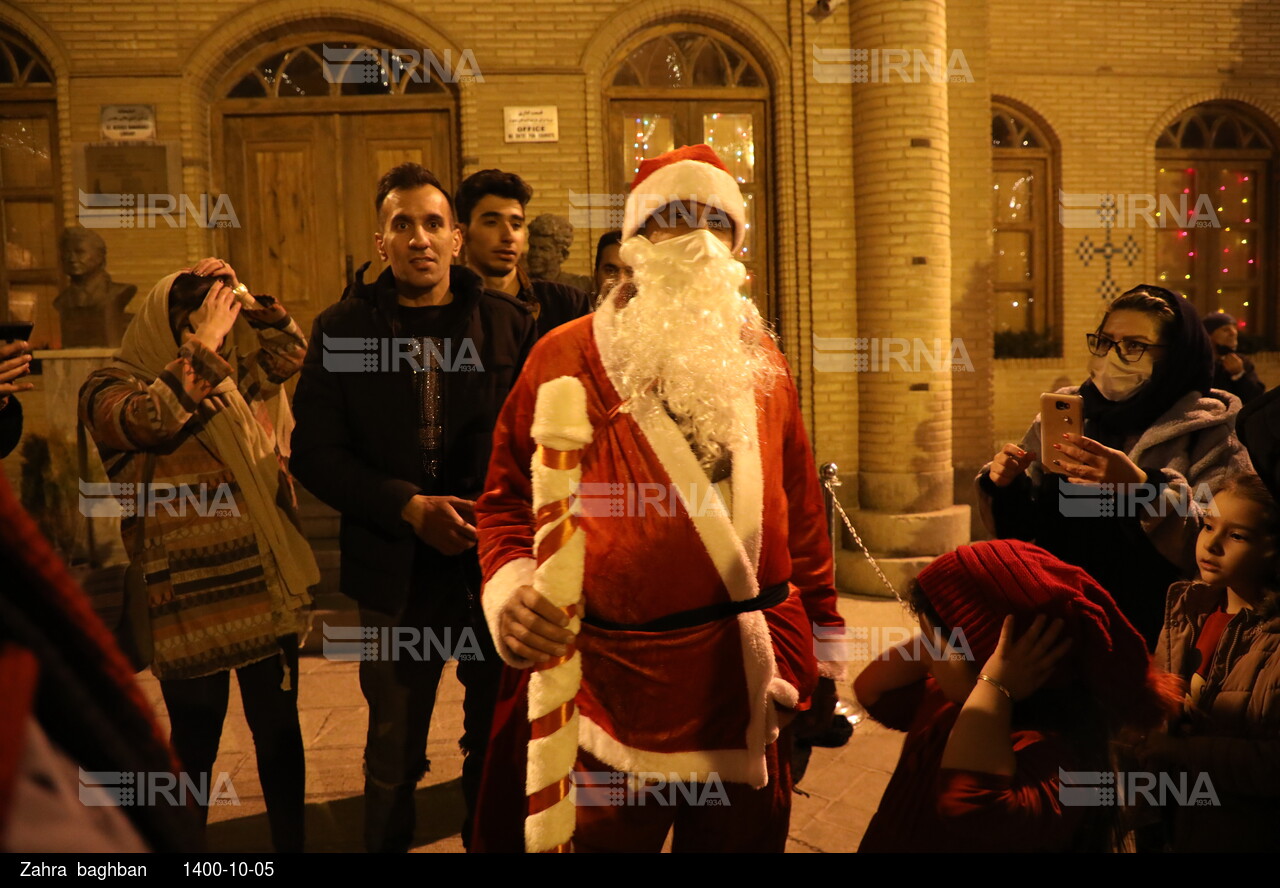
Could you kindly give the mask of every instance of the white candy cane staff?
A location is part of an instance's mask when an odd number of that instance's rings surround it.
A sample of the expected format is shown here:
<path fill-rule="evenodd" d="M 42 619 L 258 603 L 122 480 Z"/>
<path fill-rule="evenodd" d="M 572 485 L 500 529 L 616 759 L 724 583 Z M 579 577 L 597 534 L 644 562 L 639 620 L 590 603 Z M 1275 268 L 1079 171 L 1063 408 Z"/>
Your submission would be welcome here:
<path fill-rule="evenodd" d="M 533 588 L 570 617 L 569 630 L 576 634 L 580 629 L 585 537 L 571 508 L 581 477 L 582 450 L 592 441 L 592 431 L 586 408 L 586 392 L 577 377 L 563 376 L 542 384 L 538 391 L 531 433 L 538 446 L 532 461 L 532 487 L 536 526 L 534 543 L 537 563 Z M 572 644 L 566 654 L 535 666 L 529 682 L 527 706 L 532 732 L 527 754 L 525 844 L 528 852 L 569 852 L 577 814 L 570 793 L 571 776 L 578 752 L 578 715 L 574 702 L 581 683 L 581 656 Z"/>

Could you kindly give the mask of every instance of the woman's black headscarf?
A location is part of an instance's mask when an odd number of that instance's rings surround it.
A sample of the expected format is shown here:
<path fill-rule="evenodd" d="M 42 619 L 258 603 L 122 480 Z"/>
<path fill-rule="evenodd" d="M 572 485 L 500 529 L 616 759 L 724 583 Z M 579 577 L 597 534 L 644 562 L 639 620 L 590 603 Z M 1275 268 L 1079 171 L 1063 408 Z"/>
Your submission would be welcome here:
<path fill-rule="evenodd" d="M 1107 446 L 1120 449 L 1125 439 L 1143 432 L 1191 390 L 1207 395 L 1212 385 L 1214 366 L 1214 349 L 1197 311 L 1190 300 L 1157 286 L 1140 285 L 1122 295 L 1145 293 L 1159 298 L 1173 309 L 1174 319 L 1164 326 L 1161 344 L 1167 346 L 1157 352 L 1152 377 L 1133 397 L 1121 402 L 1110 401 L 1100 393 L 1091 380 L 1081 386 L 1087 435 Z"/>

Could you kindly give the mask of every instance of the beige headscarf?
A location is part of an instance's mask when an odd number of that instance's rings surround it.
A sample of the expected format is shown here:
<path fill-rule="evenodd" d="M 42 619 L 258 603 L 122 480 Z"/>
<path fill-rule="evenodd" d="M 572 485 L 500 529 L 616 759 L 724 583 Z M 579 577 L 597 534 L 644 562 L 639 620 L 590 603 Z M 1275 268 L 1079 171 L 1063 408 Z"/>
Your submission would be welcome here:
<path fill-rule="evenodd" d="M 274 557 L 282 587 L 283 605 L 287 612 L 299 609 L 312 601 L 307 588 L 320 582 L 319 570 L 309 544 L 292 522 L 284 516 L 276 503 L 281 467 L 276 451 L 278 441 L 285 449 L 293 425 L 291 409 L 281 388 L 267 397 L 265 404 L 272 428 L 267 428 L 255 416 L 238 388 L 235 369 L 241 356 L 258 350 L 257 336 L 246 320 L 238 317 L 221 354 L 233 368 L 233 374 L 219 383 L 207 400 L 217 403 L 214 414 L 196 437 L 225 463 L 237 482 L 261 548 Z M 114 361 L 150 384 L 176 357 L 177 348 L 170 324 L 169 301 L 170 288 L 180 272 L 164 277 L 153 287 L 127 329 Z"/>

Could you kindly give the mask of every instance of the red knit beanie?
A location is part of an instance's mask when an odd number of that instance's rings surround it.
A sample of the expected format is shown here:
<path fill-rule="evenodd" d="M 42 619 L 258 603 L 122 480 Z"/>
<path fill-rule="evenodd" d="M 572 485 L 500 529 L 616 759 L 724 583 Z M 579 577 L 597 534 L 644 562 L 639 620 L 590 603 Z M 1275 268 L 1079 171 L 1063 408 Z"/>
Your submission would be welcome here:
<path fill-rule="evenodd" d="M 950 631 L 961 630 L 979 669 L 995 651 L 1005 617 L 1016 615 L 1016 632 L 1024 632 L 1038 613 L 1064 620 L 1063 636 L 1075 639 L 1070 654 L 1061 661 L 1049 685 L 1062 686 L 1081 681 L 1100 701 L 1113 723 L 1147 727 L 1156 724 L 1166 715 L 1172 686 L 1151 673 L 1151 660 L 1143 639 L 1117 607 L 1112 597 L 1085 570 L 1065 563 L 1038 546 L 1016 540 L 996 540 L 970 544 L 939 557 L 916 577 L 931 605 Z"/>

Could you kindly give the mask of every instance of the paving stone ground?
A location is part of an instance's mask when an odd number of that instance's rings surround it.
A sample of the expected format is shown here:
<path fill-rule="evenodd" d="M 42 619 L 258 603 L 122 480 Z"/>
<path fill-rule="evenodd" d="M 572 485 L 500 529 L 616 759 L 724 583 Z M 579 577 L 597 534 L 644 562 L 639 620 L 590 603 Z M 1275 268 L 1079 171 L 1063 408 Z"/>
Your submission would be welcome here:
<path fill-rule="evenodd" d="M 361 761 L 368 714 L 358 685 L 357 664 L 303 655 L 299 670 L 300 719 L 307 753 L 307 847 L 311 852 L 361 852 L 363 814 Z M 792 852 L 846 852 L 855 850 L 895 765 L 903 736 L 864 719 L 847 745 L 837 749 L 816 748 L 794 801 L 788 850 Z M 420 783 L 416 795 L 418 818 L 414 852 L 462 852 L 458 828 L 463 806 L 459 780 L 461 756 L 456 743 L 462 729 L 462 689 L 450 663 L 442 679 L 427 749 L 432 769 Z M 211 808 L 207 838 L 210 852 L 270 852 L 271 845 L 251 739 L 234 680 L 215 771 L 229 773 L 239 804 Z M 872 644 L 914 624 L 894 600 L 841 596 L 840 609 L 850 627 L 864 627 Z M 167 716 L 157 681 L 147 672 L 138 677 L 167 730 Z M 849 681 L 862 664 L 849 663 L 849 679 L 841 684 L 841 699 L 853 701 Z"/>

